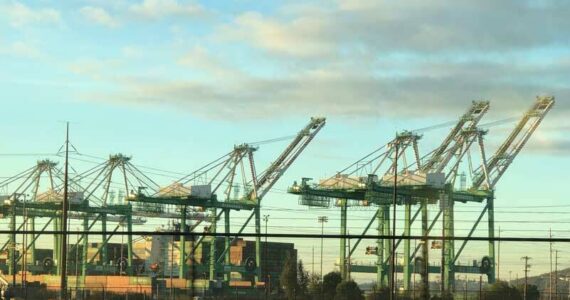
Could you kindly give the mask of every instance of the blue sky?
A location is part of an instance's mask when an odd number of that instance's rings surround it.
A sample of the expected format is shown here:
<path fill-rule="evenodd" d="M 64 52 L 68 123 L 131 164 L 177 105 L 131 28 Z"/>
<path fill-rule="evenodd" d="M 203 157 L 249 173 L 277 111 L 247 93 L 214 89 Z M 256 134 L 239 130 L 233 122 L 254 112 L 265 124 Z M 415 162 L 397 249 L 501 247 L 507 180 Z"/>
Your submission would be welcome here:
<path fill-rule="evenodd" d="M 538 94 L 556 95 L 556 106 L 498 185 L 497 220 L 541 219 L 565 221 L 561 215 L 532 214 L 532 208 L 522 209 L 526 214 L 512 214 L 509 206 L 567 206 L 542 210 L 569 210 L 565 193 L 565 169 L 570 165 L 568 132 L 570 53 L 568 33 L 570 5 L 562 1 L 459 1 L 451 5 L 443 1 L 294 1 L 290 2 L 149 0 L 141 1 L 0 1 L 0 101 L 2 109 L 0 153 L 54 153 L 63 142 L 64 121 L 71 121 L 72 141 L 80 152 L 100 156 L 120 152 L 133 156 L 137 164 L 186 173 L 225 153 L 235 144 L 289 135 L 300 129 L 313 114 L 327 116 L 328 124 L 275 188 L 282 191 L 301 176 L 320 178 L 331 174 L 391 139 L 397 131 L 420 128 L 456 119 L 474 99 L 490 99 L 492 108 L 485 120 L 490 121 L 520 115 Z M 296 198 L 278 191 L 266 197 L 269 208 L 294 207 L 310 218 L 324 213 L 332 215 L 328 231 L 336 233 L 337 211 L 317 212 L 296 205 Z M 0 176 L 9 176 L 32 165 L 38 156 L 1 156 Z M 569 224 L 503 224 L 502 229 L 537 228 L 544 237 L 548 228 L 566 230 Z M 491 153 L 513 124 L 490 128 L 487 150 Z M 421 152 L 428 153 L 446 133 L 446 129 L 427 132 L 421 143 Z M 269 145 L 259 150 L 258 169 L 268 164 L 284 144 Z M 284 226 L 300 212 L 267 211 L 276 218 L 274 226 Z M 518 244 L 508 249 L 512 270 L 520 270 Z M 302 257 L 309 258 L 311 244 L 298 241 Z M 331 241 L 327 258 L 331 266 L 338 247 Z M 299 227 L 317 226 L 315 222 L 299 219 Z M 372 216 L 372 211 L 361 211 L 354 215 Z M 465 219 L 475 219 L 476 213 L 465 213 Z M 357 221 L 354 228 L 363 227 L 367 221 Z M 534 255 L 539 257 L 544 249 L 537 247 Z M 523 236 L 523 232 L 513 231 L 508 235 Z M 540 262 L 535 269 L 546 269 Z M 472 257 L 480 255 L 474 248 Z"/>

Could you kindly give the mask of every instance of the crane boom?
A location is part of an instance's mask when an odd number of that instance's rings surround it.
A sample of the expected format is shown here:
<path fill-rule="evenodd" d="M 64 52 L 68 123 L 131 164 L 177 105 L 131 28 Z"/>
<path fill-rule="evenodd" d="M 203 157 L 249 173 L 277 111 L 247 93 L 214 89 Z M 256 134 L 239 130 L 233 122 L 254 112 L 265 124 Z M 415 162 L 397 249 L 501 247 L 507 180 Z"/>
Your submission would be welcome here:
<path fill-rule="evenodd" d="M 322 128 L 326 122 L 326 118 L 319 118 L 313 117 L 307 125 L 297 134 L 293 140 L 274 162 L 259 176 L 254 184 L 254 188 L 247 197 L 251 200 L 257 199 L 260 200 L 266 194 L 282 175 Z"/>
<path fill-rule="evenodd" d="M 480 166 L 473 180 L 472 188 L 479 189 L 493 189 L 495 185 L 518 154 L 549 111 L 552 107 L 555 101 L 553 96 L 539 96 L 529 110 L 523 116 L 517 125 L 499 148 L 486 164 L 487 168 L 488 180 L 486 183 L 484 171 L 483 173 Z"/>
<path fill-rule="evenodd" d="M 447 151 L 454 147 L 454 141 L 458 141 L 463 130 L 471 131 L 475 130 L 478 123 L 488 110 L 490 106 L 488 101 L 473 101 L 471 106 L 461 117 L 458 122 L 450 132 L 439 147 L 435 150 L 425 163 L 421 166 L 420 170 L 425 173 L 429 173 L 439 169 L 439 172 L 445 168 L 445 165 L 450 161 L 445 159 Z"/>

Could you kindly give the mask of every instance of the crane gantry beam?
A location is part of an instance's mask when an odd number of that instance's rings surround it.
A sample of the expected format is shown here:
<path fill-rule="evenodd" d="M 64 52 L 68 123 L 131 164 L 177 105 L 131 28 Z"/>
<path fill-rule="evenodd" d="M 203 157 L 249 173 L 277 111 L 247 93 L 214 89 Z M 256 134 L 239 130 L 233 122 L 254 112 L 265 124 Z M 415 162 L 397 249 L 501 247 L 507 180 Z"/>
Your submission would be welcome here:
<path fill-rule="evenodd" d="M 257 174 L 253 155 L 257 148 L 249 144 L 236 145 L 231 152 L 209 163 L 167 187 L 149 195 L 142 190 L 135 194 L 131 194 L 127 197 L 128 201 L 144 203 L 167 204 L 179 206 L 181 211 L 185 212 L 188 207 L 199 207 L 211 210 L 212 217 L 207 228 L 207 233 L 216 233 L 218 220 L 223 216 L 225 225 L 225 232 L 230 232 L 230 210 L 248 210 L 253 211 L 242 225 L 235 238 L 243 231 L 251 220 L 255 219 L 255 233 L 260 234 L 260 203 L 263 198 L 324 126 L 326 122 L 326 118 L 311 118 L 308 124 L 299 131 L 288 145 L 272 163 L 261 173 Z M 210 246 L 210 279 L 215 281 L 217 270 L 223 269 L 224 276 L 228 281 L 231 268 L 227 272 L 225 267 L 230 265 L 229 249 L 231 244 L 230 237 L 225 237 L 225 248 L 221 253 L 217 253 L 214 246 Z M 256 238 L 255 277 L 256 282 L 261 279 L 262 271 L 260 264 L 260 238 L 258 234 Z M 180 271 L 179 278 L 186 278 L 185 266 L 188 259 L 184 245 L 181 249 Z M 186 227 L 186 220 L 182 218 L 180 227 L 185 233 Z M 192 247 L 196 247 L 201 244 L 205 237 L 201 237 Z M 191 191 L 197 187 L 201 188 L 202 192 L 195 193 Z M 185 235 L 181 235 L 181 245 L 185 240 Z M 191 184 L 202 183 L 202 185 L 185 186 Z M 240 185 L 244 190 L 240 196 Z"/>
<path fill-rule="evenodd" d="M 496 184 L 525 145 L 533 133 L 553 106 L 556 99 L 552 96 L 538 96 L 535 102 L 522 117 L 516 126 L 502 144 L 496 151 L 486 164 L 486 175 L 483 169 L 483 166 L 478 168 L 477 172 L 472 184 L 472 189 L 493 189 Z M 486 180 L 488 176 L 488 183 Z"/>
<path fill-rule="evenodd" d="M 550 96 L 539 96 L 533 104 L 523 115 L 515 127 L 491 158 L 487 161 L 484 151 L 482 153 L 482 162 L 480 167 L 476 171 L 469 193 L 488 193 L 486 204 L 481 213 L 473 225 L 467 237 L 471 237 L 477 227 L 486 213 L 487 216 L 487 228 L 489 240 L 488 245 L 488 254 L 487 258 L 490 263 L 490 267 L 486 272 L 490 282 L 495 281 L 495 245 L 493 239 L 495 235 L 494 222 L 494 187 L 522 149 L 554 104 L 554 97 Z M 455 255 L 448 260 L 450 266 L 454 265 L 457 259 L 464 249 L 468 242 L 467 238 L 461 245 Z"/>
<path fill-rule="evenodd" d="M 462 131 L 467 130 L 474 130 L 479 122 L 487 112 L 491 104 L 487 101 L 473 101 L 471 106 L 469 108 L 460 118 L 456 125 L 452 129 L 443 141 L 440 146 L 436 148 L 428 158 L 426 162 L 421 166 L 420 170 L 427 173 L 437 170 L 442 170 L 447 162 L 444 161 L 445 154 L 456 144 L 457 137 L 461 135 Z"/>

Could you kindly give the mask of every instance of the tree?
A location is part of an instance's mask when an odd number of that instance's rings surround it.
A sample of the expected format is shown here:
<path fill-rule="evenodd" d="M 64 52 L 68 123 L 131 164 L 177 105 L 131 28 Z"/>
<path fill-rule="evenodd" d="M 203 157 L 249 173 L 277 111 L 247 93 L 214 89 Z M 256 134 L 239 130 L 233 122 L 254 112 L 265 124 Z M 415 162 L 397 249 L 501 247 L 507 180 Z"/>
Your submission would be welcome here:
<path fill-rule="evenodd" d="M 537 286 L 536 285 L 528 284 L 527 287 L 527 295 L 526 299 L 531 300 L 536 300 L 540 298 L 540 293 Z M 522 295 L 524 295 L 524 289 L 525 285 L 523 284 L 522 284 L 518 286 L 519 293 Z"/>
<path fill-rule="evenodd" d="M 312 299 L 322 299 L 321 295 L 322 287 L 321 277 L 320 274 L 311 274 L 309 277 L 309 283 L 308 287 L 309 295 L 310 295 Z"/>
<path fill-rule="evenodd" d="M 327 274 L 326 274 L 323 279 L 323 292 L 326 300 L 327 299 L 333 299 L 336 293 L 336 289 L 338 284 L 342 282 L 342 278 L 339 272 L 331 272 Z"/>
<path fill-rule="evenodd" d="M 503 281 L 498 281 L 493 284 L 489 285 L 485 288 L 484 292 L 486 296 L 486 299 L 492 300 L 509 299 L 522 299 L 522 295 L 518 289 L 513 286 L 510 286 L 507 282 Z"/>
<path fill-rule="evenodd" d="M 348 281 L 344 281 L 337 285 L 336 290 L 336 294 L 334 298 L 336 300 L 364 300 L 363 292 L 362 291 L 356 283 L 352 280 Z"/>
<path fill-rule="evenodd" d="M 390 297 L 390 291 L 388 287 L 379 287 L 377 283 L 372 284 L 372 292 L 367 294 L 365 298 L 368 300 L 387 299 L 391 298 Z M 426 298 L 420 298 L 423 299 L 428 299 Z"/>
<path fill-rule="evenodd" d="M 303 299 L 309 296 L 308 290 L 309 280 L 309 276 L 308 272 L 304 269 L 304 266 L 302 260 L 299 260 L 298 264 L 297 265 L 297 295 L 302 299 Z"/>
<path fill-rule="evenodd" d="M 284 265 L 283 269 L 280 275 L 280 283 L 283 288 L 288 299 L 294 299 L 298 287 L 297 284 L 297 272 L 296 259 L 290 255 L 287 255 Z"/>

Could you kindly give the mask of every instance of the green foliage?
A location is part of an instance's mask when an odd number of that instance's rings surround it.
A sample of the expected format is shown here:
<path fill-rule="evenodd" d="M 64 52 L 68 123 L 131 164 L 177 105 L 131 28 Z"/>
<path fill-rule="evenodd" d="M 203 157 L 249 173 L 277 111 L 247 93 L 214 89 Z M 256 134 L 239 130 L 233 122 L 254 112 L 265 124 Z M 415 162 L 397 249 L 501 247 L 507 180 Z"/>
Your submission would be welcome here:
<path fill-rule="evenodd" d="M 389 299 L 390 295 L 390 291 L 388 287 L 379 287 L 377 283 L 374 283 L 372 287 L 373 288 L 372 292 L 367 294 L 365 298 L 368 300 L 388 299 Z"/>
<path fill-rule="evenodd" d="M 522 299 L 522 293 L 518 289 L 504 281 L 497 281 L 496 283 L 489 285 L 485 287 L 484 292 L 486 299 L 492 300 L 511 299 L 517 300 L 518 299 Z"/>
<path fill-rule="evenodd" d="M 322 299 L 321 294 L 322 284 L 320 274 L 311 274 L 309 277 L 309 282 L 308 287 L 309 295 L 310 295 L 312 299 Z"/>
<path fill-rule="evenodd" d="M 446 292 L 440 295 L 435 295 L 430 298 L 430 299 L 435 300 L 452 300 L 454 299 L 453 295 L 454 294 L 450 292 Z M 489 298 L 484 298 L 487 299 Z M 421 297 L 420 299 L 422 299 Z"/>
<path fill-rule="evenodd" d="M 540 297 L 540 292 L 537 286 L 529 284 L 528 286 L 527 284 L 527 294 L 526 299 L 529 300 L 538 300 Z M 518 290 L 521 295 L 524 295 L 524 284 L 517 286 L 517 288 Z"/>
<path fill-rule="evenodd" d="M 336 290 L 336 294 L 334 298 L 336 300 L 364 300 L 363 292 L 362 291 L 356 283 L 352 280 L 348 281 L 344 281 L 337 285 Z"/>
<path fill-rule="evenodd" d="M 341 274 L 338 272 L 330 272 L 323 277 L 323 290 L 325 298 L 326 299 L 332 299 L 335 297 L 337 285 L 341 283 L 342 279 Z"/>
<path fill-rule="evenodd" d="M 309 276 L 308 272 L 304 269 L 304 266 L 302 260 L 299 260 L 298 264 L 297 265 L 297 290 L 296 292 L 299 297 L 299 299 L 304 299 L 309 297 L 308 287 L 309 283 Z"/>
<path fill-rule="evenodd" d="M 285 261 L 283 269 L 280 275 L 280 282 L 285 292 L 287 298 L 291 300 L 291 299 L 295 299 L 295 295 L 298 288 L 297 281 L 297 266 L 295 258 L 288 255 Z"/>

